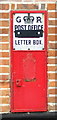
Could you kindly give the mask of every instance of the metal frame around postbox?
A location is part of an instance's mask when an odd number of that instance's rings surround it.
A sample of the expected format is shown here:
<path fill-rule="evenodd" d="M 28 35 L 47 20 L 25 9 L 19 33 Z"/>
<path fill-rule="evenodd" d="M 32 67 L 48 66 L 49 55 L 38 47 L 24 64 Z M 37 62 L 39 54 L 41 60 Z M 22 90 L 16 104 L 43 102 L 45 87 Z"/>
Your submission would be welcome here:
<path fill-rule="evenodd" d="M 13 57 L 12 54 L 14 50 L 13 50 L 13 14 L 15 14 L 15 13 L 20 13 L 21 14 L 21 13 L 43 13 L 44 14 L 44 32 L 45 34 L 44 34 L 44 51 L 46 51 L 45 53 L 46 53 L 46 76 L 47 76 L 47 32 L 48 30 L 47 29 L 49 28 L 47 27 L 47 22 L 49 22 L 47 21 L 47 14 L 48 14 L 47 11 L 42 11 L 40 10 L 40 11 L 37 11 L 35 10 L 34 12 L 32 9 L 31 11 L 25 10 L 24 11 L 10 11 L 10 78 L 12 78 L 13 74 L 12 75 L 13 67 L 12 67 L 12 63 L 13 63 L 12 58 Z M 10 89 L 10 96 L 12 97 L 10 98 L 10 109 L 12 111 L 12 108 L 13 108 L 14 104 L 13 104 L 13 99 L 12 99 L 13 98 L 13 90 L 15 89 L 13 88 L 12 83 L 13 83 L 13 80 L 11 79 L 11 81 L 10 80 L 11 84 L 10 84 L 11 89 Z M 47 97 L 47 92 L 46 92 L 46 97 Z M 47 107 L 47 110 L 48 110 L 48 107 Z M 32 50 L 30 50 L 31 52 Z M 40 50 L 38 50 L 39 52 Z M 43 51 L 42 49 L 41 51 Z M 48 102 L 48 99 L 47 102 Z M 47 105 L 48 106 L 48 104 Z M 17 50 L 16 51 L 17 51 Z M 27 50 L 26 50 L 27 51 Z M 47 88 L 46 88 L 47 89 Z M 46 90 L 47 91 L 47 90 Z"/>

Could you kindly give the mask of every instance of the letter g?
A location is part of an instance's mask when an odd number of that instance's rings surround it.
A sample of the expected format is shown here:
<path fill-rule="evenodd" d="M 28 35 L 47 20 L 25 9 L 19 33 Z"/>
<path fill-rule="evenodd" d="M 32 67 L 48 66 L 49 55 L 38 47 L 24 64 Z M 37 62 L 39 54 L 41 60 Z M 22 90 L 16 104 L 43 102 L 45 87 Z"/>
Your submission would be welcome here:
<path fill-rule="evenodd" d="M 19 15 L 16 19 L 16 20 L 19 24 L 21 21 L 21 17 Z"/>

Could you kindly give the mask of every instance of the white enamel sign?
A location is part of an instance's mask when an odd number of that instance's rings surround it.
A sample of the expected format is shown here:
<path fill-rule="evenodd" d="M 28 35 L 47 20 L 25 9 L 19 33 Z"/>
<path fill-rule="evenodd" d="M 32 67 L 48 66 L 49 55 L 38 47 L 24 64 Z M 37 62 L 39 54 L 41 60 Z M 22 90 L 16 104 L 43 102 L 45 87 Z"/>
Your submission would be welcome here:
<path fill-rule="evenodd" d="M 44 48 L 44 14 L 42 13 L 17 13 L 13 14 L 13 49 L 16 50 L 43 50 Z"/>

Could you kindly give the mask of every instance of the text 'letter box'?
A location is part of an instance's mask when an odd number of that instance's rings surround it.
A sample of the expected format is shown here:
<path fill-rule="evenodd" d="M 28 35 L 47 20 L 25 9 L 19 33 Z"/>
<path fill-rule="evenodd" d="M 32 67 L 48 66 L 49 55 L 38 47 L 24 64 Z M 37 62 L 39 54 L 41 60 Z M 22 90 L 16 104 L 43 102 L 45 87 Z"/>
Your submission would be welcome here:
<path fill-rule="evenodd" d="M 47 12 L 45 11 L 11 11 L 10 16 L 11 17 L 10 22 L 10 30 L 11 48 L 11 111 L 14 112 L 24 112 L 41 111 L 47 111 Z"/>

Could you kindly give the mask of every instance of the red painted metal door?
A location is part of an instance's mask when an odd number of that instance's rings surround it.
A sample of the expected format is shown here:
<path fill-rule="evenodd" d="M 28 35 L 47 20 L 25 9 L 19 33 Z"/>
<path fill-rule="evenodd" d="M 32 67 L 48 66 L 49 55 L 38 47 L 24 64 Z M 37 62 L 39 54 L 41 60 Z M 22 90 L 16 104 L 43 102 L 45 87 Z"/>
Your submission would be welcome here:
<path fill-rule="evenodd" d="M 32 51 L 18 51 L 18 50 L 16 51 L 12 49 L 12 41 L 11 44 L 11 67 L 12 65 L 11 70 L 11 111 L 14 112 L 24 112 L 41 111 L 47 111 L 47 68 L 46 66 L 47 62 L 46 58 L 47 60 L 46 45 L 46 33 L 45 36 L 45 46 L 44 50 Z M 12 29 L 12 22 L 11 24 L 11 31 Z M 45 21 L 45 26 L 46 24 L 47 25 L 46 22 Z M 47 30 L 47 26 L 46 27 Z"/>

